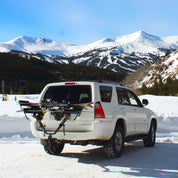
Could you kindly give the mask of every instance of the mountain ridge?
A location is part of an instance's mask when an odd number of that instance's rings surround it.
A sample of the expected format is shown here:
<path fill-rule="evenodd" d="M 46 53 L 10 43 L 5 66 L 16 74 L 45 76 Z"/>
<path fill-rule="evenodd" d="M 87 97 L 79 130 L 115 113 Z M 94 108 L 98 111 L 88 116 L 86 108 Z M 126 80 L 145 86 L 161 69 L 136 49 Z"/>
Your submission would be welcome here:
<path fill-rule="evenodd" d="M 169 79 L 174 80 L 178 80 L 178 50 L 175 50 L 177 51 L 171 53 L 164 57 L 163 57 L 157 62 L 153 65 L 149 67 L 149 69 L 148 73 L 143 79 L 140 83 L 140 85 L 144 84 L 148 87 L 152 87 L 156 81 L 157 82 L 159 83 L 160 81 L 166 84 Z"/>
<path fill-rule="evenodd" d="M 0 43 L 0 52 L 10 52 L 28 55 L 35 57 L 39 59 L 54 63 L 74 64 L 78 64 L 89 65 L 109 69 L 113 71 L 118 71 L 126 73 L 129 73 L 143 66 L 148 62 L 152 64 L 154 63 L 169 50 L 171 51 L 178 49 L 178 36 L 160 37 L 153 35 L 147 33 L 143 31 L 139 31 L 137 32 L 122 36 L 113 38 L 105 38 L 95 42 L 85 45 L 77 45 L 64 43 L 44 38 L 40 38 L 24 36 L 17 37 L 16 39 L 6 42 Z"/>
<path fill-rule="evenodd" d="M 160 58 L 157 62 L 152 65 L 148 64 L 140 68 L 128 75 L 123 79 L 122 83 L 128 87 L 138 92 L 139 91 L 140 93 L 140 88 L 143 92 L 147 93 L 147 92 L 151 94 L 168 94 L 166 95 L 172 94 L 177 95 L 178 73 L 178 50 L 175 51 L 171 53 L 167 52 L 165 56 Z M 171 93 L 171 91 L 175 90 L 175 93 Z"/>

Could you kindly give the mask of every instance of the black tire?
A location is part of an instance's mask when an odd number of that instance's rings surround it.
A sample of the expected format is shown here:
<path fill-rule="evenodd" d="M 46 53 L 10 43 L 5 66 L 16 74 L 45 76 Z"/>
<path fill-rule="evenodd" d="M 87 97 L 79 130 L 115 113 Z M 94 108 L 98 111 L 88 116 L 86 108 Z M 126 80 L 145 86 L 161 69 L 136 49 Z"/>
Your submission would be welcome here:
<path fill-rule="evenodd" d="M 120 157 L 123 151 L 124 147 L 124 135 L 123 128 L 119 126 L 117 126 L 112 137 L 111 138 L 104 146 L 104 150 L 107 156 L 111 158 Z"/>
<path fill-rule="evenodd" d="M 147 137 L 143 139 L 144 146 L 147 147 L 153 147 L 155 145 L 156 137 L 156 126 L 154 122 L 152 122 L 150 128 L 149 132 Z"/>
<path fill-rule="evenodd" d="M 48 154 L 55 155 L 61 155 L 59 154 L 63 151 L 64 145 L 64 143 L 61 143 L 55 139 L 52 139 L 48 140 L 41 140 L 42 145 L 43 143 L 44 149 Z"/>

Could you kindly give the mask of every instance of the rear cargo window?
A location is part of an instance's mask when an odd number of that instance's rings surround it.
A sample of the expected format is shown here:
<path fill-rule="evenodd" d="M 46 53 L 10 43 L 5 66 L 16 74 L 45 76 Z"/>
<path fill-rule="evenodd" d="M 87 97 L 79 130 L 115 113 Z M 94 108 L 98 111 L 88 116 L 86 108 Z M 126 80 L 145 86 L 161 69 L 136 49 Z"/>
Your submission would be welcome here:
<path fill-rule="evenodd" d="M 112 87 L 106 86 L 100 86 L 100 93 L 101 101 L 104 102 L 111 102 L 112 92 Z"/>
<path fill-rule="evenodd" d="M 87 103 L 91 102 L 91 86 L 89 85 L 74 85 L 72 86 L 53 86 L 48 88 L 44 96 L 43 100 L 49 102 L 66 103 L 76 104 L 83 103 Z"/>

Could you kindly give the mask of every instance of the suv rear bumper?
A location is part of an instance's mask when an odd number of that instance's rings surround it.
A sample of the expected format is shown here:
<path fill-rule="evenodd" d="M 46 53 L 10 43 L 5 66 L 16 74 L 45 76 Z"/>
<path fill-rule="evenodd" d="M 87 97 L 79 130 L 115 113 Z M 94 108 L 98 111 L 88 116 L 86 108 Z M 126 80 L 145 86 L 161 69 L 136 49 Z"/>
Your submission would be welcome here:
<path fill-rule="evenodd" d="M 85 132 L 63 132 L 63 128 L 61 128 L 59 132 L 58 132 L 54 135 L 52 137 L 62 141 L 79 141 L 96 140 L 108 140 L 111 138 L 114 131 L 115 130 L 111 131 L 111 128 L 115 129 L 115 123 L 109 119 L 104 118 L 106 119 L 102 120 L 104 119 L 99 119 L 95 120 L 93 126 L 93 130 L 88 132 L 89 131 Z M 48 139 L 49 134 L 44 134 L 44 132 L 36 129 L 36 120 L 32 120 L 31 123 L 31 130 L 33 135 L 38 138 L 43 139 Z"/>

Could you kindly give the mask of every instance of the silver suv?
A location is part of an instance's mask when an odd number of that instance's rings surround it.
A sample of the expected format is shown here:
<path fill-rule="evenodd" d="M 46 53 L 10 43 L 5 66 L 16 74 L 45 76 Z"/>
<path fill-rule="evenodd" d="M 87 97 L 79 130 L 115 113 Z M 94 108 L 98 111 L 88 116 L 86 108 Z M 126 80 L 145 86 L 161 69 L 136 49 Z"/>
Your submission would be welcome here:
<path fill-rule="evenodd" d="M 62 152 L 65 143 L 85 145 L 89 144 L 100 145 L 104 147 L 105 152 L 108 157 L 119 157 L 122 153 L 124 146 L 124 142 L 139 139 L 143 139 L 144 145 L 150 147 L 155 146 L 155 141 L 157 125 L 156 117 L 152 111 L 143 106 L 149 103 L 145 98 L 141 103 L 138 97 L 129 89 L 123 86 L 109 83 L 89 82 L 76 82 L 64 82 L 48 84 L 42 91 L 39 103 L 30 103 L 27 101 L 19 101 L 26 115 L 33 114 L 34 119 L 31 122 L 31 128 L 33 136 L 40 138 L 46 152 L 53 155 L 58 155 Z"/>

